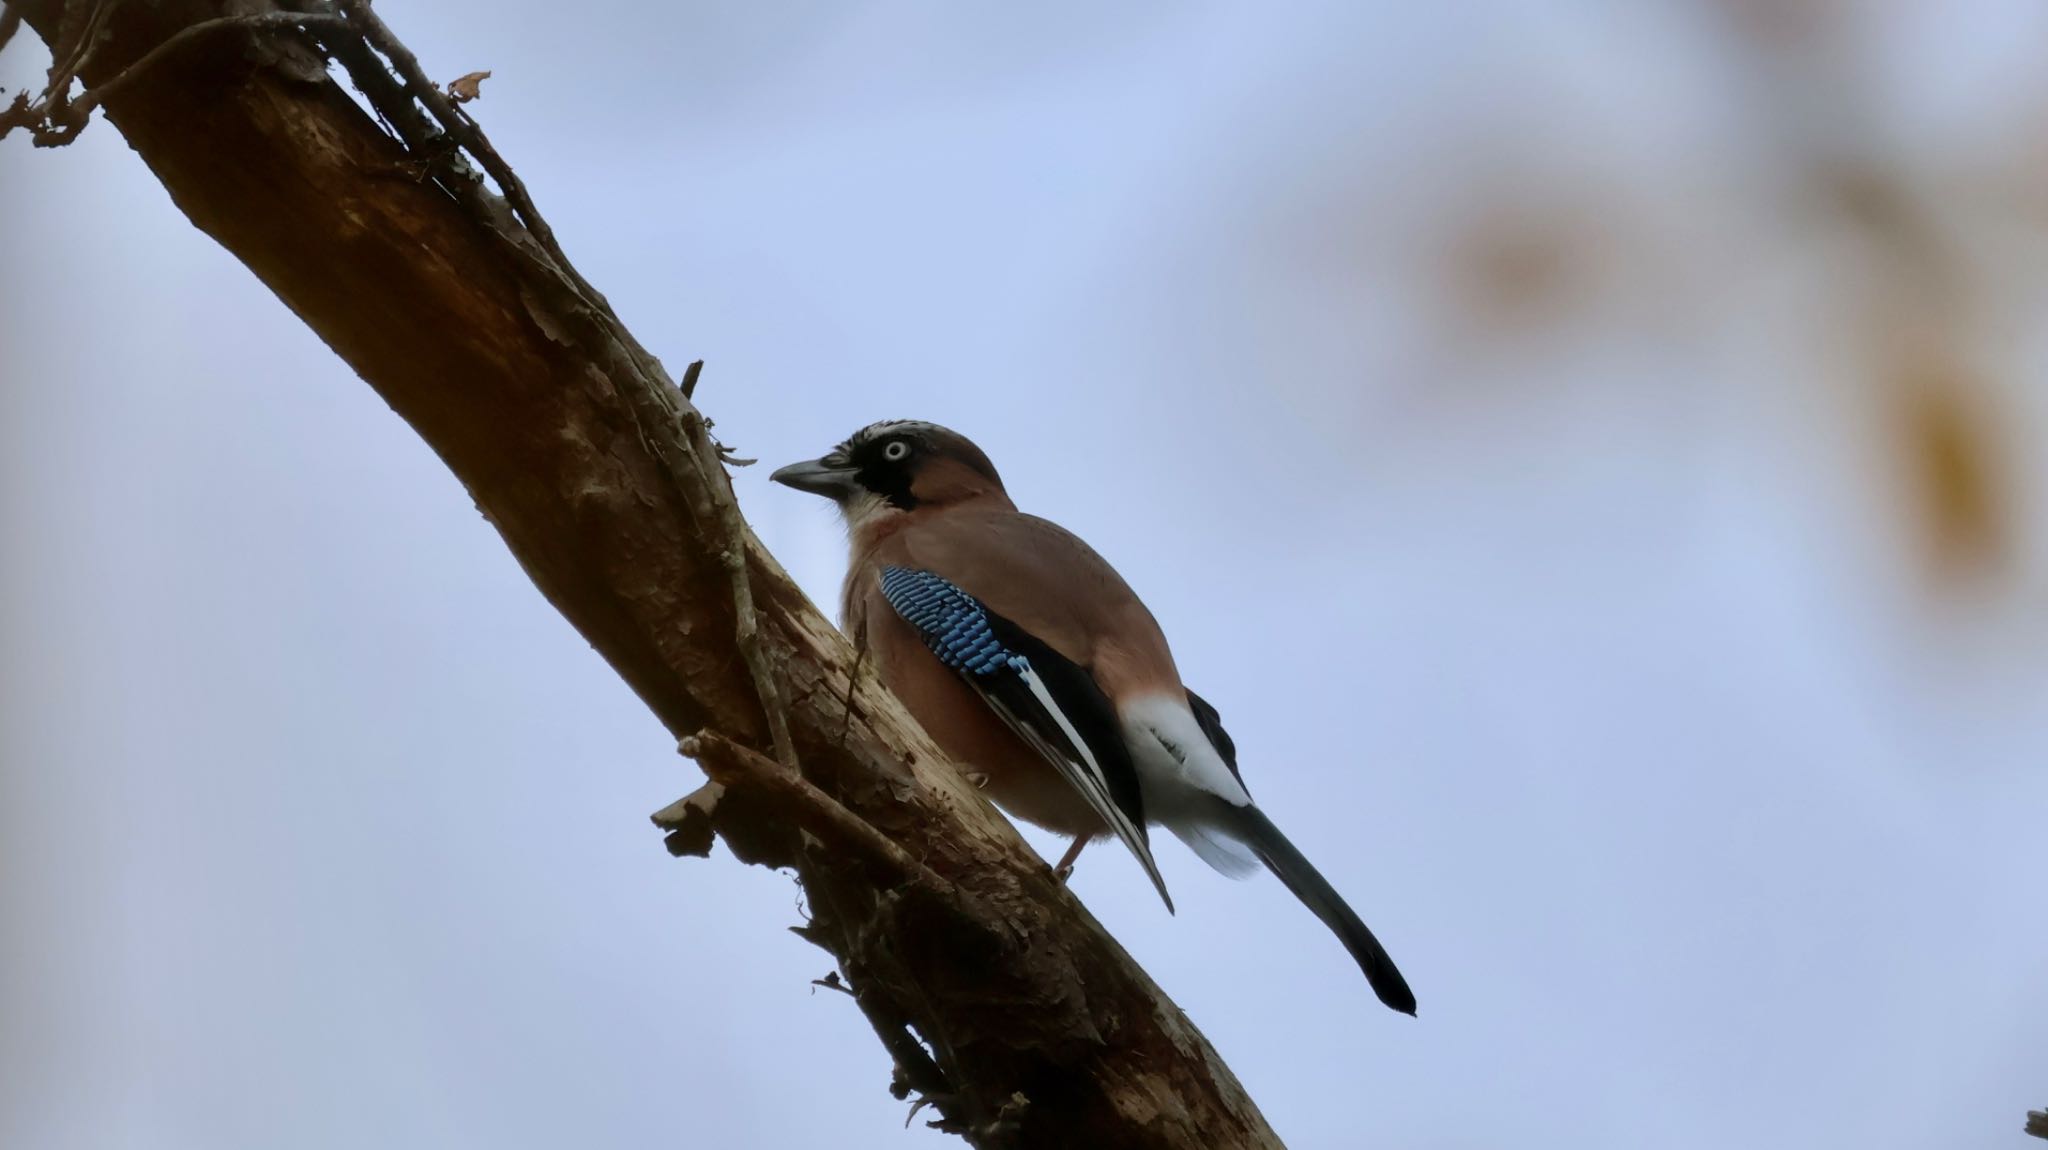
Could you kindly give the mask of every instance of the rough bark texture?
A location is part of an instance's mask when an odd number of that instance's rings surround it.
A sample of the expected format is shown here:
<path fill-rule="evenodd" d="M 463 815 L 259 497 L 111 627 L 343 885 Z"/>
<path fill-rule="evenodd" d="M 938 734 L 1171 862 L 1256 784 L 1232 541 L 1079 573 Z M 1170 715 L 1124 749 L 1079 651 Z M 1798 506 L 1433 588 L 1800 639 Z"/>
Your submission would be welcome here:
<path fill-rule="evenodd" d="M 926 1095 L 949 1127 L 982 1146 L 1271 1147 L 1280 1144 L 1208 1043 L 871 679 L 848 692 L 854 653 L 737 520 L 717 451 L 691 403 L 559 254 L 538 215 L 513 211 L 465 171 L 462 133 L 437 131 L 426 94 L 391 77 L 383 58 L 408 66 L 361 3 L 321 10 L 318 33 L 269 26 L 198 34 L 112 88 L 102 108 L 193 223 L 238 257 L 399 413 L 458 475 L 533 580 L 703 764 L 714 782 L 660 816 L 675 851 L 701 853 L 715 832 L 748 861 L 795 868 L 814 916 L 803 933 L 836 956 L 851 991 L 898 1065 L 899 1094 Z M 209 0 L 109 3 L 16 0 L 13 6 L 62 56 L 88 27 L 100 32 L 79 72 L 89 91 L 183 28 L 266 7 Z M 348 70 L 394 130 L 385 130 L 331 79 L 322 49 Z M 776 748 L 768 714 L 786 712 L 789 745 Z M 761 688 L 737 635 L 752 624 Z"/>

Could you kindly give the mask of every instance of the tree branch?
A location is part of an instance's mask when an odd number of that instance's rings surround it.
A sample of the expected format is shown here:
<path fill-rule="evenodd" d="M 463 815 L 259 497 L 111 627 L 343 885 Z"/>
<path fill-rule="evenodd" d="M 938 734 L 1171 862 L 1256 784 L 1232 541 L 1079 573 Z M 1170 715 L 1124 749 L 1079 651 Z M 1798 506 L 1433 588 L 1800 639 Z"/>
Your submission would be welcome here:
<path fill-rule="evenodd" d="M 959 896 L 953 885 L 907 854 L 904 849 L 790 768 L 710 730 L 682 739 L 677 747 L 682 754 L 697 761 L 716 784 L 726 791 L 758 790 L 770 804 L 793 815 L 797 825 L 846 857 L 859 858 L 879 864 L 893 882 L 919 884 L 941 899 Z"/>
<path fill-rule="evenodd" d="M 0 3 L 0 50 L 3 50 L 17 32 L 21 24 L 21 19 L 19 13 Z"/>
<path fill-rule="evenodd" d="M 188 217 L 251 269 L 427 441 L 462 482 L 535 584 L 709 770 L 715 782 L 659 816 L 673 850 L 702 854 L 714 833 L 746 860 L 795 870 L 814 915 L 798 932 L 830 953 L 898 1068 L 899 1090 L 921 1092 L 948 1128 L 978 1146 L 1277 1147 L 1277 1138 L 1204 1039 L 883 691 L 852 692 L 855 653 L 744 527 L 705 418 L 574 268 L 511 169 L 362 0 L 247 17 L 247 0 L 11 0 L 71 74 L 100 106 Z M 330 57 L 348 70 L 374 114 L 346 95 L 325 71 Z"/>

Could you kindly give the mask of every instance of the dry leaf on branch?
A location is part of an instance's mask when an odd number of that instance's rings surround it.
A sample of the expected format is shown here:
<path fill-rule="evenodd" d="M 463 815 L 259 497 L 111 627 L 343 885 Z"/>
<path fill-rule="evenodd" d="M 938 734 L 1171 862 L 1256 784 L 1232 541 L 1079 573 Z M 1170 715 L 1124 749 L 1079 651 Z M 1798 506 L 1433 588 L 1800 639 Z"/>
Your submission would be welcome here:
<path fill-rule="evenodd" d="M 480 88 L 482 81 L 491 77 L 493 73 L 487 69 L 466 74 L 447 84 L 446 89 L 449 96 L 458 104 L 466 103 L 480 98 L 481 93 Z"/>

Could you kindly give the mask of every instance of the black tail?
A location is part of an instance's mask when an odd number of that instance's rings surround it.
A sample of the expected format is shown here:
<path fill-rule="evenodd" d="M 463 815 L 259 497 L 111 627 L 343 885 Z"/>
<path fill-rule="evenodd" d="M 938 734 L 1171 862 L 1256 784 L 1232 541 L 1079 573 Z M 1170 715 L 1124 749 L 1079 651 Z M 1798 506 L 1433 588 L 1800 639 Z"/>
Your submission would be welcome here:
<path fill-rule="evenodd" d="M 1390 1008 L 1409 1015 L 1416 1014 L 1416 998 L 1382 945 L 1342 898 L 1268 818 L 1254 806 L 1231 807 L 1231 820 L 1246 844 L 1286 887 L 1334 932 L 1361 967 L 1377 997 Z"/>

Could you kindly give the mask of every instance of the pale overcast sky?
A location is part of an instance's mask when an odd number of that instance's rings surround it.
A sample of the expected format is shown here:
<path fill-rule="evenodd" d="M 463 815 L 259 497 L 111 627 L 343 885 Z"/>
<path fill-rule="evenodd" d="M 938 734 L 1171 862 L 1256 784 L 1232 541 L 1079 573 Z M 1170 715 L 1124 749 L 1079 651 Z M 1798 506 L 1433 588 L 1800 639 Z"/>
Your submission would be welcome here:
<path fill-rule="evenodd" d="M 1022 506 L 1071 526 L 1116 563 L 1161 617 L 1188 679 L 1223 710 L 1259 799 L 1380 932 L 1420 995 L 1419 1020 L 1381 1009 L 1338 944 L 1269 877 L 1234 885 L 1162 838 L 1174 918 L 1119 851 L 1091 851 L 1074 881 L 1091 908 L 1203 1028 L 1295 1148 L 2020 1148 L 2023 1111 L 2048 1104 L 2048 512 L 2048 335 L 2040 139 L 2048 122 L 2048 13 L 2034 0 L 1838 5 L 1859 29 L 1798 69 L 1827 115 L 1795 116 L 1712 3 L 1194 5 L 584 4 L 383 1 L 379 9 L 439 77 L 493 69 L 477 111 L 587 274 L 670 366 L 708 359 L 700 400 L 728 442 L 772 464 L 810 456 L 879 417 L 943 421 L 985 446 Z M 886 1092 L 890 1064 L 848 1001 L 809 987 L 830 961 L 786 931 L 803 913 L 793 880 L 730 859 L 670 861 L 645 816 L 699 782 L 655 721 L 529 584 L 461 488 L 399 420 L 242 268 L 187 223 L 108 124 L 63 152 L 0 143 L 0 928 L 0 1143 L 12 1148 L 940 1147 Z M 2013 538 L 2003 570 L 1943 592 L 1918 554 L 1873 387 L 1842 353 L 1841 300 L 1873 273 L 1844 228 L 1801 199 L 1798 157 L 1816 141 L 1898 164 L 1972 262 L 1976 361 L 1995 382 Z M 764 466 L 738 476 L 742 507 L 818 602 L 835 602 L 843 539 L 824 503 L 766 484 Z M 1464 235 L 1533 229 L 1538 302 L 1471 285 Z M 0 58 L 0 87 L 31 83 L 45 65 L 26 36 Z M 1958 192 L 2018 171 L 2033 200 Z"/>

